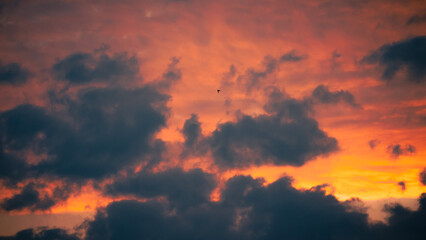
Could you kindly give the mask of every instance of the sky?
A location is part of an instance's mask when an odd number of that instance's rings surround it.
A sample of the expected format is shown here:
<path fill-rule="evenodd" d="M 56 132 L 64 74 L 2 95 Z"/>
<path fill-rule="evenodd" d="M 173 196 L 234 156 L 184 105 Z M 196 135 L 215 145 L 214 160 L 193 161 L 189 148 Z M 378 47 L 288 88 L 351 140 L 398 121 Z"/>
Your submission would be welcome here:
<path fill-rule="evenodd" d="M 91 1 L 49 0 L 0 0 L 0 235 L 0 239 L 68 239 L 73 240 L 112 239 L 426 239 L 426 5 L 424 1 L 372 0 L 233 1 L 181 0 L 95 0 Z"/>

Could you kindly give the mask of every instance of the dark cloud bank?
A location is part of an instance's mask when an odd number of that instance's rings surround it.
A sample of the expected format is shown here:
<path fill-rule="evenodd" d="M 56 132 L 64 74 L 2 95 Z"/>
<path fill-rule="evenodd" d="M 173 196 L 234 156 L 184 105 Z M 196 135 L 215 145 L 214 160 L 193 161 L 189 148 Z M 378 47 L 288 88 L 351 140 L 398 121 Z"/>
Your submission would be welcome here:
<path fill-rule="evenodd" d="M 158 92 L 156 88 L 147 85 L 134 89 L 123 88 L 119 83 L 137 77 L 137 62 L 135 58 L 122 54 L 96 56 L 89 54 L 78 53 L 69 56 L 55 64 L 52 71 L 54 76 L 71 84 L 82 84 L 94 82 L 103 82 L 108 84 L 102 87 L 82 87 L 74 97 L 64 92 L 57 93 L 52 90 L 50 94 L 51 106 L 45 108 L 28 104 L 19 106 L 0 113 L 0 178 L 6 186 L 16 188 L 20 181 L 32 179 L 58 179 L 68 183 L 55 190 L 52 196 L 42 196 L 39 192 L 44 188 L 31 185 L 22 188 L 21 192 L 10 198 L 2 200 L 2 208 L 7 211 L 27 208 L 31 210 L 46 210 L 59 201 L 67 199 L 72 191 L 69 185 L 85 183 L 89 180 L 102 180 L 134 164 L 144 162 L 151 167 L 160 159 L 157 155 L 165 147 L 162 141 L 154 139 L 153 135 L 165 125 L 167 110 L 166 103 L 170 96 Z M 41 157 L 36 163 L 24 153 L 29 152 Z"/>
<path fill-rule="evenodd" d="M 426 194 L 422 195 L 419 199 L 420 206 L 418 210 L 412 211 L 398 204 L 386 206 L 385 210 L 390 214 L 388 224 L 378 223 L 370 224 L 360 201 L 356 199 L 340 202 L 332 195 L 326 194 L 322 185 L 306 190 L 298 190 L 292 187 L 290 178 L 284 177 L 265 187 L 262 179 L 254 179 L 249 176 L 235 176 L 227 181 L 218 202 L 213 202 L 207 197 L 215 185 L 214 177 L 197 169 L 186 172 L 179 169 L 173 169 L 145 176 L 141 175 L 122 180 L 107 187 L 106 194 L 113 194 L 117 196 L 139 196 L 146 201 L 128 200 L 116 201 L 103 208 L 99 209 L 94 219 L 86 221 L 81 227 L 85 230 L 85 239 L 241 239 L 424 239 L 426 232 Z M 30 230 L 25 230 L 12 237 L 4 237 L 0 239 L 77 239 L 76 235 L 69 234 L 57 228 L 36 233 Z"/>
<path fill-rule="evenodd" d="M 11 85 L 20 85 L 26 82 L 30 75 L 29 71 L 21 66 L 19 63 L 15 63 L 3 64 L 0 61 L 0 85 L 8 84 Z"/>
<path fill-rule="evenodd" d="M 378 64 L 383 68 L 382 73 L 382 79 L 389 81 L 393 81 L 400 72 L 403 76 L 403 80 L 415 83 L 426 83 L 426 36 L 418 36 L 416 37 L 385 45 L 374 51 L 369 55 L 364 57 L 361 62 L 369 64 Z"/>

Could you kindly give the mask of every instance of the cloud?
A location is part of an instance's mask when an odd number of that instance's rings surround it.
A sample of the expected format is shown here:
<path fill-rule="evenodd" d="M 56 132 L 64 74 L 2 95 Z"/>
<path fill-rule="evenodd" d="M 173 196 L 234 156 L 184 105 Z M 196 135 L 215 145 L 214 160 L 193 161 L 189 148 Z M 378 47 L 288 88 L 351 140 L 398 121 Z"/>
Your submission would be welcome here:
<path fill-rule="evenodd" d="M 250 67 L 244 74 L 237 77 L 237 83 L 241 84 L 245 87 L 247 92 L 250 93 L 255 88 L 259 86 L 264 79 L 265 79 L 278 68 L 279 65 L 286 62 L 298 62 L 303 60 L 308 57 L 305 55 L 299 55 L 293 50 L 283 55 L 278 59 L 270 56 L 266 56 L 263 60 L 262 65 L 264 70 L 256 70 Z M 230 72 L 234 71 L 231 66 Z"/>
<path fill-rule="evenodd" d="M 291 179 L 283 178 L 266 187 L 261 186 L 262 180 L 244 176 L 236 176 L 227 181 L 221 201 L 217 203 L 211 202 L 195 205 L 190 208 L 174 208 L 161 201 L 153 201 L 141 202 L 130 200 L 115 202 L 107 206 L 104 210 L 100 210 L 93 221 L 88 223 L 87 239 L 120 239 L 150 238 L 154 237 L 165 239 L 274 239 L 281 238 L 310 239 L 319 233 L 325 238 L 348 239 L 363 236 L 364 231 L 368 228 L 366 214 L 351 211 L 336 199 L 322 191 L 316 190 L 299 191 L 291 187 Z"/>
<path fill-rule="evenodd" d="M 426 168 L 424 168 L 422 172 L 419 173 L 419 178 L 420 182 L 424 185 L 426 185 Z"/>
<path fill-rule="evenodd" d="M 52 67 L 51 72 L 55 79 L 68 82 L 73 85 L 77 85 L 94 82 L 116 83 L 120 81 L 125 81 L 134 80 L 139 70 L 139 64 L 135 56 L 130 57 L 125 53 L 117 53 L 111 56 L 107 54 L 103 53 L 99 55 L 93 55 L 89 53 L 74 53 L 62 59 L 58 60 Z"/>
<path fill-rule="evenodd" d="M 400 187 L 402 191 L 405 191 L 406 189 L 406 183 L 403 181 L 401 181 L 397 183 L 399 187 Z"/>
<path fill-rule="evenodd" d="M 6 166 L 10 172 L 2 172 L 2 178 L 19 178 L 18 173 L 34 175 L 40 175 L 44 174 L 74 179 L 98 179 L 117 172 L 137 159 L 149 154 L 154 148 L 153 134 L 165 125 L 165 116 L 167 96 L 158 93 L 155 89 L 145 87 L 132 90 L 118 88 L 98 88 L 84 89 L 80 91 L 75 101 L 68 98 L 57 100 L 65 103 L 59 107 L 66 111 L 50 112 L 43 108 L 30 105 L 22 105 L 0 114 L 1 124 L 0 128 L 2 153 L 6 158 L 2 159 L 1 164 Z M 29 166 L 19 153 L 25 150 L 30 150 L 37 154 L 45 154 L 47 157 L 37 164 Z"/>
<path fill-rule="evenodd" d="M 385 210 L 390 213 L 389 224 L 377 223 L 368 223 L 368 217 L 359 199 L 354 199 L 343 202 L 338 201 L 333 195 L 327 195 L 322 185 L 306 190 L 298 190 L 292 187 L 292 179 L 284 177 L 266 186 L 263 179 L 254 179 L 250 176 L 235 176 L 227 180 L 221 194 L 220 202 L 203 201 L 194 203 L 189 207 L 180 207 L 172 202 L 177 199 L 171 199 L 167 202 L 160 199 L 152 199 L 147 201 L 127 200 L 112 202 L 105 208 L 99 209 L 94 219 L 85 223 L 87 229 L 86 233 L 87 239 L 147 239 L 151 238 L 168 239 L 391 239 L 403 239 L 407 234 L 416 239 L 422 239 L 425 235 L 424 221 L 426 217 L 426 194 L 420 196 L 420 206 L 418 210 L 413 211 L 398 205 L 388 205 Z M 172 187 L 168 189 L 174 191 Z"/>
<path fill-rule="evenodd" d="M 151 199 L 114 201 L 104 208 L 99 208 L 93 220 L 85 220 L 80 229 L 85 230 L 86 240 L 97 239 L 113 240 L 120 239 L 368 239 L 405 239 L 407 235 L 412 239 L 423 239 L 426 234 L 424 226 L 426 219 L 426 194 L 422 194 L 419 199 L 419 209 L 410 210 L 398 204 L 389 204 L 384 208 L 389 214 L 388 223 L 369 223 L 363 204 L 358 198 L 342 202 L 332 195 L 326 193 L 323 184 L 309 189 L 295 189 L 292 185 L 292 178 L 283 177 L 268 185 L 264 185 L 264 179 L 255 179 L 250 176 L 234 176 L 226 181 L 221 192 L 221 199 L 216 203 L 207 198 L 216 185 L 204 184 L 204 180 L 214 177 L 197 169 L 185 172 L 180 169 L 171 169 L 163 172 L 138 174 L 119 180 L 114 188 L 108 187 L 106 189 L 117 191 L 125 195 L 130 194 L 138 198 L 151 196 Z M 11 237 L 1 239 L 78 239 L 77 235 L 70 234 L 60 229 L 44 230 L 36 233 L 32 230 L 24 230 Z M 193 196 L 203 196 L 195 202 Z M 158 196 L 167 196 L 166 201 Z M 197 180 L 201 180 L 201 184 L 197 187 Z M 181 205 L 187 199 L 189 204 Z"/>
<path fill-rule="evenodd" d="M 368 145 L 369 145 L 371 149 L 373 149 L 381 142 L 377 139 L 372 139 L 374 140 L 370 140 L 368 143 Z"/>
<path fill-rule="evenodd" d="M 280 62 L 298 62 L 307 59 L 307 55 L 303 55 L 299 54 L 294 50 L 291 51 L 285 54 L 280 57 Z"/>
<path fill-rule="evenodd" d="M 184 136 L 184 143 L 183 150 L 181 154 L 181 158 L 185 158 L 189 155 L 195 155 L 193 156 L 201 155 L 205 154 L 207 150 L 205 143 L 202 143 L 205 139 L 202 133 L 201 124 L 199 121 L 198 115 L 194 114 L 191 114 L 191 117 L 185 121 L 182 131 L 181 131 Z"/>
<path fill-rule="evenodd" d="M 226 91 L 232 87 L 234 83 L 233 81 L 236 75 L 237 75 L 237 71 L 235 66 L 234 65 L 230 65 L 229 70 L 223 74 L 222 79 L 221 77 L 221 82 L 220 89 Z"/>
<path fill-rule="evenodd" d="M 130 89 L 111 84 L 106 87 L 91 87 L 81 88 L 72 95 L 67 91 L 56 92 L 52 91 L 48 92 L 50 103 L 48 107 L 41 107 L 29 104 L 21 105 L 0 113 L 0 178 L 8 186 L 15 186 L 24 179 L 33 179 L 42 181 L 57 180 L 62 181 L 62 186 L 52 189 L 52 193 L 47 193 L 41 189 L 28 186 L 20 193 L 5 201 L 4 209 L 12 210 L 16 209 L 45 210 L 66 199 L 76 190 L 72 184 L 80 184 L 92 180 L 102 180 L 137 163 L 143 163 L 147 170 L 162 161 L 161 155 L 165 150 L 165 144 L 153 135 L 166 125 L 166 116 L 169 110 L 166 105 L 170 96 L 160 93 L 153 85 L 146 85 L 138 88 Z M 138 73 L 138 65 L 136 59 L 125 54 L 117 54 L 110 56 L 105 54 L 97 55 L 75 53 L 58 62 L 51 68 L 55 76 L 72 84 L 102 81 L 108 82 L 134 80 Z M 167 81 L 175 79 L 169 72 L 181 73 L 174 68 L 178 61 L 175 59 L 164 76 Z M 16 205 L 21 199 L 26 199 L 25 203 Z M 35 156 L 38 160 L 34 161 Z"/>
<path fill-rule="evenodd" d="M 163 89 L 167 90 L 168 89 L 182 78 L 182 74 L 181 71 L 177 66 L 180 61 L 180 59 L 176 57 L 172 57 L 174 58 L 171 58 L 170 63 L 165 73 L 163 74 L 161 79 L 157 81 L 154 85 L 156 89 Z"/>
<path fill-rule="evenodd" d="M 21 84 L 25 83 L 28 79 L 30 75 L 29 71 L 21 66 L 19 63 L 11 63 L 4 65 L 0 62 L 0 84 L 20 85 Z"/>
<path fill-rule="evenodd" d="M 16 194 L 10 198 L 3 199 L 1 206 L 5 211 L 10 211 L 17 210 L 28 209 L 32 211 L 41 210 L 47 210 L 58 203 L 66 200 L 73 193 L 77 190 L 76 186 L 70 183 L 65 183 L 61 186 L 58 186 L 53 189 L 50 194 L 45 192 L 41 195 L 41 188 L 46 187 L 42 184 L 37 184 L 31 183 L 23 187 L 20 193 Z"/>
<path fill-rule="evenodd" d="M 417 15 L 414 15 L 407 20 L 406 25 L 411 25 L 420 24 L 426 22 L 426 14 L 421 15 L 415 14 Z"/>
<path fill-rule="evenodd" d="M 395 144 L 397 145 L 389 145 L 387 148 L 392 157 L 397 158 L 402 155 L 410 155 L 416 152 L 416 148 L 413 145 L 409 144 L 405 145 L 405 147 L 403 147 L 399 144 Z"/>
<path fill-rule="evenodd" d="M 171 204 L 176 204 L 181 208 L 195 206 L 209 201 L 211 192 L 216 186 L 216 181 L 214 175 L 203 172 L 201 169 L 192 169 L 186 172 L 179 168 L 176 168 L 154 173 L 142 171 L 128 177 L 116 180 L 115 182 L 105 187 L 105 194 L 112 196 L 135 196 L 141 198 L 151 198 L 163 196 L 167 197 Z"/>
<path fill-rule="evenodd" d="M 327 103 L 325 104 L 343 102 L 353 107 L 354 108 L 361 108 L 361 107 L 357 102 L 356 104 L 355 97 L 348 91 L 342 90 L 334 92 L 331 92 L 328 87 L 323 85 L 319 85 L 313 90 L 312 95 L 313 100 L 322 103 Z"/>
<path fill-rule="evenodd" d="M 422 83 L 426 82 L 426 36 L 417 36 L 409 39 L 384 45 L 363 58 L 361 62 L 369 64 L 378 64 L 383 67 L 382 80 L 391 81 L 396 77 L 397 73 L 402 72 L 404 75 L 404 79 L 414 83 Z"/>
<path fill-rule="evenodd" d="M 334 152 L 338 149 L 337 140 L 329 136 L 319 128 L 317 121 L 309 116 L 310 108 L 310 103 L 286 97 L 282 93 L 275 89 L 269 95 L 269 101 L 264 107 L 267 114 L 255 116 L 242 115 L 236 122 L 227 122 L 219 125 L 215 131 L 206 139 L 213 154 L 214 160 L 217 165 L 222 168 L 244 168 L 253 165 L 261 165 L 268 164 L 300 166 L 316 157 Z"/>
<path fill-rule="evenodd" d="M 425 226 L 426 218 L 426 193 L 423 193 L 419 199 L 419 208 L 414 211 L 404 207 L 398 204 L 391 204 L 386 206 L 385 209 L 390 215 L 388 219 L 388 225 L 384 227 L 382 232 L 381 232 L 383 239 L 406 239 L 408 235 L 410 239 L 423 239 L 426 235 L 426 230 Z"/>
<path fill-rule="evenodd" d="M 29 185 L 25 186 L 19 194 L 17 194 L 10 198 L 4 199 L 1 205 L 2 208 L 7 211 L 16 210 L 22 209 L 26 207 L 32 206 L 40 202 L 39 194 L 37 190 L 36 191 L 33 184 L 27 184 Z"/>
<path fill-rule="evenodd" d="M 185 139 L 183 144 L 187 147 L 190 147 L 194 145 L 202 136 L 201 127 L 201 123 L 200 123 L 197 115 L 195 114 L 191 114 L 191 118 L 187 119 L 184 124 L 182 131 L 183 134 Z"/>
<path fill-rule="evenodd" d="M 0 237 L 0 239 L 9 240 L 52 240 L 56 239 L 67 240 L 79 240 L 80 238 L 75 234 L 69 234 L 66 230 L 57 228 L 51 229 L 44 229 L 42 228 L 37 231 L 35 231 L 32 229 L 27 229 L 20 231 L 13 236 L 9 237 Z"/>
<path fill-rule="evenodd" d="M 252 68 L 249 68 L 243 75 L 239 75 L 237 78 L 237 82 L 242 85 L 245 86 L 247 92 L 249 93 L 261 83 L 261 80 L 265 79 L 268 75 L 275 71 L 276 67 L 277 67 L 279 62 L 274 58 L 269 56 L 265 57 L 262 63 L 264 69 L 262 70 L 256 70 Z"/>

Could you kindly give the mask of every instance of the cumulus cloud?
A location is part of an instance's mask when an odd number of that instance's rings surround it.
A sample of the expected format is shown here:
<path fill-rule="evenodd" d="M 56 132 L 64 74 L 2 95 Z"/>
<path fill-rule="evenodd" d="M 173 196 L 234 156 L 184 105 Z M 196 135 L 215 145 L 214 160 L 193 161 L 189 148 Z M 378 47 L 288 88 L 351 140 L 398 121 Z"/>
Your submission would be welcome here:
<path fill-rule="evenodd" d="M 313 100 L 322 103 L 336 103 L 343 102 L 355 108 L 359 108 L 361 107 L 357 102 L 356 104 L 355 97 L 348 91 L 342 90 L 334 92 L 331 92 L 328 87 L 323 85 L 319 85 L 313 90 L 312 95 Z"/>
<path fill-rule="evenodd" d="M 145 154 L 149 153 L 153 149 L 152 140 L 153 134 L 165 124 L 164 106 L 167 96 L 162 95 L 150 88 L 146 87 L 140 89 L 130 90 L 118 88 L 103 88 L 85 89 L 79 93 L 77 100 L 67 100 L 66 107 L 67 112 L 60 117 L 61 113 L 48 112 L 46 109 L 30 105 L 19 106 L 13 109 L 0 114 L 2 123 L 0 127 L 2 155 L 7 157 L 2 160 L 2 164 L 12 171 L 3 173 L 2 178 L 21 177 L 16 175 L 19 171 L 24 174 L 46 174 L 63 177 L 86 179 L 93 178 L 101 178 L 116 172 Z M 48 157 L 34 166 L 26 166 L 23 160 L 13 161 L 20 158 L 19 151 L 30 150 Z M 157 106 L 163 106 L 162 110 Z"/>
<path fill-rule="evenodd" d="M 248 93 L 249 93 L 255 88 L 259 86 L 263 80 L 276 70 L 280 64 L 288 62 L 298 62 L 306 59 L 308 57 L 305 55 L 299 55 L 293 50 L 283 55 L 278 59 L 270 56 L 266 56 L 263 60 L 262 64 L 263 70 L 257 70 L 253 68 L 249 68 L 245 73 L 237 77 L 237 82 L 245 87 Z M 229 70 L 232 72 L 232 68 Z"/>
<path fill-rule="evenodd" d="M 87 53 L 74 53 L 59 60 L 52 67 L 51 72 L 55 79 L 68 82 L 69 84 L 76 85 L 94 82 L 103 82 L 112 83 L 120 81 L 134 80 L 138 72 L 139 67 L 137 59 L 133 56 L 129 57 L 127 53 L 117 53 L 111 56 L 107 54 L 103 53 L 99 55 Z"/>
<path fill-rule="evenodd" d="M 21 192 L 17 194 L 10 198 L 4 199 L 4 200 L 1 205 L 1 206 L 4 210 L 9 211 L 19 209 L 17 210 L 37 204 L 40 200 L 38 191 L 35 189 L 33 184 L 29 184 L 23 188 Z"/>
<path fill-rule="evenodd" d="M 3 65 L 0 61 L 0 84 L 20 85 L 21 84 L 25 83 L 28 79 L 30 75 L 29 71 L 21 66 L 19 63 L 11 63 Z"/>
<path fill-rule="evenodd" d="M 144 200 L 126 200 L 114 201 L 104 208 L 99 208 L 93 220 L 88 220 L 79 228 L 85 230 L 85 239 L 103 239 L 107 240 L 124 239 L 290 239 L 404 239 L 408 236 L 412 239 L 423 239 L 426 234 L 424 226 L 426 219 L 426 194 L 422 194 L 419 200 L 419 207 L 416 211 L 408 209 L 398 204 L 389 204 L 384 208 L 389 214 L 388 223 L 370 223 L 360 200 L 354 199 L 342 203 L 334 196 L 326 193 L 323 185 L 305 189 L 295 189 L 292 185 L 292 178 L 283 177 L 266 186 L 263 179 L 255 179 L 250 176 L 234 176 L 226 181 L 221 192 L 220 201 L 214 202 L 208 198 L 215 185 L 213 176 L 198 169 L 186 171 L 179 169 L 171 169 L 162 172 L 137 174 L 119 180 L 105 188 L 107 192 L 116 196 L 133 196 Z M 32 229 L 19 232 L 14 236 L 0 238 L 4 239 L 80 239 L 76 236 L 60 229 L 45 230 L 35 233 Z M 165 196 L 167 201 L 160 197 Z M 184 204 L 186 199 L 188 204 Z"/>
<path fill-rule="evenodd" d="M 402 155 L 410 155 L 416 152 L 416 148 L 413 145 L 409 144 L 405 145 L 405 147 L 399 144 L 394 144 L 396 145 L 389 145 L 387 148 L 392 157 L 397 158 Z"/>
<path fill-rule="evenodd" d="M 399 204 L 391 204 L 386 206 L 385 210 L 389 213 L 388 224 L 387 226 L 383 226 L 381 233 L 382 239 L 407 239 L 405 238 L 414 239 L 423 239 L 426 235 L 426 230 L 425 226 L 426 220 L 426 193 L 423 193 L 419 199 L 419 208 L 414 211 L 404 207 Z"/>
<path fill-rule="evenodd" d="M 370 140 L 368 143 L 368 145 L 369 145 L 371 149 L 373 149 L 381 142 L 377 139 L 372 139 L 374 140 Z"/>
<path fill-rule="evenodd" d="M 426 169 L 425 167 L 421 173 L 420 171 L 419 178 L 420 182 L 424 185 L 426 185 Z"/>
<path fill-rule="evenodd" d="M 35 179 L 41 182 L 51 179 L 58 180 L 63 183 L 48 194 L 42 188 L 29 185 L 21 189 L 21 192 L 8 199 L 4 199 L 2 207 L 8 211 L 21 209 L 38 210 L 45 210 L 66 199 L 76 190 L 73 184 L 79 184 L 92 180 L 101 180 L 137 163 L 144 163 L 147 170 L 162 160 L 161 155 L 165 148 L 165 144 L 153 136 L 165 125 L 168 110 L 166 103 L 170 96 L 158 92 L 154 86 L 148 85 L 132 89 L 123 88 L 118 85 L 109 85 L 101 87 L 92 87 L 80 88 L 73 97 L 67 92 L 57 93 L 53 91 L 49 92 L 50 107 L 42 107 L 29 104 L 21 105 L 0 113 L 0 179 L 8 186 L 15 186 L 24 179 Z M 55 76 L 72 84 L 80 84 L 93 81 L 123 81 L 137 77 L 137 60 L 122 53 L 109 56 L 104 54 L 99 56 L 78 53 L 71 55 L 55 64 L 52 70 Z M 39 160 L 33 161 L 35 155 Z"/>
<path fill-rule="evenodd" d="M 184 137 L 183 149 L 181 154 L 181 158 L 185 158 L 190 155 L 196 156 L 205 154 L 207 151 L 207 146 L 205 143 L 205 138 L 202 133 L 201 124 L 199 121 L 198 115 L 194 114 L 191 114 L 191 117 L 185 121 L 182 131 L 181 131 Z"/>
<path fill-rule="evenodd" d="M 176 57 L 172 57 L 166 71 L 162 76 L 161 79 L 157 80 L 154 85 L 156 89 L 162 89 L 167 90 L 182 78 L 182 74 L 180 69 L 177 66 L 180 61 L 180 59 Z"/>
<path fill-rule="evenodd" d="M 215 131 L 206 139 L 209 145 L 213 155 L 215 163 L 222 168 L 244 168 L 253 165 L 261 165 L 268 164 L 300 166 L 318 156 L 325 155 L 338 150 L 337 140 L 329 136 L 319 128 L 317 121 L 309 116 L 310 108 L 310 104 L 302 100 L 298 100 L 287 97 L 275 89 L 269 95 L 269 101 L 264 107 L 267 114 L 256 116 L 241 115 L 236 122 L 227 122 L 219 125 Z"/>
<path fill-rule="evenodd" d="M 405 191 L 406 189 L 406 183 L 403 181 L 401 181 L 397 183 L 399 187 L 400 187 L 402 191 Z"/>
<path fill-rule="evenodd" d="M 426 14 L 418 14 L 414 15 L 407 20 L 406 25 L 414 25 L 424 23 L 426 22 Z"/>
<path fill-rule="evenodd" d="M 192 169 L 186 172 L 179 168 L 176 168 L 154 173 L 141 171 L 136 174 L 117 180 L 113 183 L 105 187 L 105 195 L 116 196 L 134 196 L 142 198 L 151 198 L 163 196 L 167 197 L 171 204 L 176 204 L 180 207 L 189 207 L 204 203 L 209 201 L 211 192 L 216 186 L 216 181 L 214 175 L 203 172 L 201 169 Z"/>
<path fill-rule="evenodd" d="M 361 62 L 369 64 L 378 64 L 383 67 L 382 80 L 391 81 L 396 77 L 397 73 L 402 72 L 404 75 L 404 79 L 414 83 L 422 83 L 426 82 L 426 36 L 418 36 L 416 37 L 384 45 L 363 58 Z"/>
<path fill-rule="evenodd" d="M 94 221 L 88 223 L 87 239 L 94 239 L 145 238 L 156 237 L 166 239 L 266 239 L 284 238 L 309 239 L 319 234 L 325 238 L 342 238 L 361 237 L 368 228 L 366 214 L 350 211 L 332 196 L 326 195 L 324 191 L 313 190 L 299 191 L 291 187 L 291 179 L 283 178 L 266 187 L 261 186 L 262 180 L 244 176 L 237 176 L 232 178 L 227 182 L 220 202 L 206 202 L 192 205 L 191 208 L 173 208 L 169 204 L 159 201 L 138 202 L 133 200 L 115 202 L 98 212 Z M 124 219 L 131 224 L 116 224 Z"/>
<path fill-rule="evenodd" d="M 295 50 L 293 50 L 285 54 L 280 57 L 280 62 L 298 62 L 307 59 L 307 55 L 298 54 Z"/>
<path fill-rule="evenodd" d="M 182 131 L 183 134 L 185 139 L 183 144 L 187 147 L 189 147 L 194 146 L 198 140 L 202 137 L 201 123 L 200 123 L 197 115 L 195 114 L 191 114 L 191 117 L 185 121 Z"/>
<path fill-rule="evenodd" d="M 41 210 L 47 210 L 58 203 L 68 199 L 69 196 L 76 191 L 76 186 L 72 184 L 68 183 L 64 183 L 63 186 L 58 186 L 53 189 L 51 194 L 42 191 L 43 186 L 37 186 L 37 184 L 31 183 L 23 187 L 21 191 L 10 198 L 4 198 L 1 207 L 6 211 L 10 211 L 17 210 L 28 209 L 32 211 Z"/>
<path fill-rule="evenodd" d="M 205 201 L 195 202 L 189 207 L 181 207 L 177 204 L 173 204 L 174 198 L 167 202 L 157 199 L 152 199 L 147 201 L 127 200 L 117 201 L 110 204 L 105 208 L 99 209 L 93 221 L 86 222 L 86 239 L 124 239 L 149 238 L 172 239 L 402 239 L 408 234 L 415 239 L 422 239 L 425 235 L 424 221 L 426 217 L 425 207 L 426 203 L 426 195 L 420 196 L 420 206 L 418 210 L 413 211 L 396 204 L 386 206 L 386 211 L 390 213 L 389 224 L 378 223 L 368 224 L 368 217 L 363 208 L 359 208 L 359 200 L 340 202 L 332 195 L 328 195 L 321 186 L 315 187 L 308 190 L 298 190 L 292 187 L 290 178 L 284 177 L 264 187 L 264 179 L 254 179 L 249 176 L 234 176 L 226 182 L 219 202 Z"/>
<path fill-rule="evenodd" d="M 57 228 L 51 229 L 46 229 L 40 228 L 42 229 L 37 229 L 36 231 L 32 229 L 27 229 L 20 231 L 13 236 L 7 237 L 0 237 L 1 240 L 52 240 L 56 239 L 67 240 L 77 240 L 82 239 L 77 235 L 68 233 L 66 230 Z"/>

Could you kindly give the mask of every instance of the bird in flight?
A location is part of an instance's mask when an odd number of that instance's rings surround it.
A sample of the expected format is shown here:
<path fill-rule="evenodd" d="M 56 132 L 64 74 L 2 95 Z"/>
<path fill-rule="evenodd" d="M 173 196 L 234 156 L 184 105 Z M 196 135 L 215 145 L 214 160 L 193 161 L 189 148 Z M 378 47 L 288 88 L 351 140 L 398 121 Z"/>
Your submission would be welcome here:
<path fill-rule="evenodd" d="M 217 93 L 220 93 L 221 90 L 219 89 L 217 89 Z"/>

